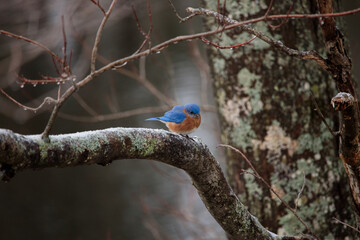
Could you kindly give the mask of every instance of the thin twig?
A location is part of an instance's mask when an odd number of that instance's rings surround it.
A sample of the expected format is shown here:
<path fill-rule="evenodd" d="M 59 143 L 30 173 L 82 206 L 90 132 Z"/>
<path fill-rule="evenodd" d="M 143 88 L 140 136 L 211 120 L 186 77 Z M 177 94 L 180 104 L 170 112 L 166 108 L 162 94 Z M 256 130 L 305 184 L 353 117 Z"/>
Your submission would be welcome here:
<path fill-rule="evenodd" d="M 356 8 L 348 11 L 339 12 L 337 13 L 315 14 L 284 14 L 272 15 L 266 16 L 266 19 L 278 19 L 287 18 L 292 20 L 294 19 L 305 18 L 309 19 L 314 18 L 318 18 L 325 17 L 323 18 L 334 17 L 339 17 L 354 14 L 360 12 L 360 8 Z M 254 23 L 258 22 L 263 21 L 265 20 L 265 16 L 239 22 L 230 18 L 226 17 L 223 17 L 226 23 L 228 19 L 231 25 L 227 26 L 226 30 L 227 29 L 229 29 L 246 24 Z M 188 13 L 198 15 L 203 15 L 214 16 L 214 12 L 217 15 L 221 15 L 221 16 L 216 16 L 221 18 L 222 20 L 222 15 L 218 13 L 213 11 L 202 8 L 196 8 L 188 7 L 186 10 Z"/>
<path fill-rule="evenodd" d="M 101 23 L 99 27 L 96 35 L 94 44 L 92 52 L 91 61 L 91 72 L 92 74 L 95 70 L 95 65 L 97 54 L 98 48 L 103 30 L 106 23 L 114 7 L 117 0 L 113 0 L 108 10 L 105 14 Z"/>
<path fill-rule="evenodd" d="M 171 0 L 168 0 L 169 3 L 173 11 L 177 17 L 180 21 L 181 22 L 179 23 L 184 22 L 184 18 L 181 17 L 178 13 L 174 5 Z"/>
<path fill-rule="evenodd" d="M 140 82 L 141 83 L 146 83 L 142 85 L 147 89 L 156 97 L 162 102 L 163 102 L 169 106 L 173 106 L 177 103 L 172 99 L 168 97 L 165 95 L 154 86 L 149 80 L 145 78 L 141 78 L 137 72 L 135 71 L 131 71 L 124 68 L 114 67 L 110 69 L 115 70 L 119 73 L 129 77 Z M 106 65 L 111 64 L 111 61 L 98 54 L 98 59 L 102 64 Z M 130 59 L 129 61 L 134 60 L 138 58 L 143 58 L 141 57 L 146 56 L 149 54 L 140 55 L 136 55 L 139 53 L 134 53 L 134 54 L 130 56 L 135 56 L 134 59 Z M 82 43 L 86 51 L 91 53 L 91 49 L 89 45 L 84 42 Z M 128 62 L 124 60 L 120 66 L 124 66 L 124 64 Z"/>
<path fill-rule="evenodd" d="M 302 59 L 310 59 L 316 61 L 323 69 L 328 69 L 328 64 L 325 59 L 320 56 L 317 52 L 312 50 L 310 51 L 301 51 L 294 49 L 292 49 L 284 45 L 280 40 L 276 40 L 271 38 L 256 30 L 247 26 L 249 23 L 253 23 L 266 20 L 266 19 L 286 18 L 286 16 L 292 16 L 290 15 L 272 15 L 265 18 L 264 16 L 259 18 L 239 22 L 230 18 L 213 11 L 201 8 L 187 8 L 187 12 L 198 15 L 205 15 L 213 17 L 221 20 L 225 24 L 231 24 L 224 26 L 223 30 L 227 30 L 231 29 L 235 27 L 240 27 L 244 31 L 256 36 L 267 43 L 285 53 L 288 55 Z M 314 16 L 306 14 L 304 15 L 295 15 L 298 16 Z"/>
<path fill-rule="evenodd" d="M 66 90 L 58 101 L 54 108 L 53 112 L 50 117 L 49 121 L 43 133 L 43 138 L 47 139 L 50 130 L 59 109 L 66 100 L 78 89 L 84 86 L 89 82 L 104 72 L 110 70 L 127 63 L 128 62 L 150 54 L 159 52 L 171 44 L 176 42 L 189 40 L 216 34 L 224 30 L 228 30 L 242 26 L 246 24 L 263 21 L 265 17 L 258 18 L 249 20 L 238 23 L 231 24 L 226 26 L 222 29 L 199 33 L 190 35 L 180 36 L 170 39 L 151 48 L 135 54 L 114 61 L 104 66 L 97 70 L 95 70 L 95 61 L 97 53 L 96 49 L 93 49 L 92 60 L 92 70 L 90 74 L 74 85 Z M 316 61 L 322 62 L 326 68 L 326 61 L 314 51 L 302 52 L 285 47 L 282 42 L 276 41 L 274 45 L 290 55 L 305 59 L 312 59 Z M 349 11 L 330 14 L 316 14 L 310 15 L 306 14 L 302 15 L 297 14 L 293 15 L 276 15 L 268 16 L 267 19 L 290 18 L 292 17 L 297 18 L 309 18 L 328 17 L 349 15 L 360 11 L 360 8 Z M 107 19 L 114 5 L 116 0 L 113 1 L 99 28 L 95 42 L 94 47 L 97 48 L 100 40 L 100 35 L 104 26 L 104 19 Z M 40 45 L 29 39 L 15 35 L 18 39 L 22 39 L 36 45 Z M 13 36 L 13 34 L 1 30 L 0 33 L 9 36 Z M 195 13 L 194 11 L 194 16 L 200 14 L 204 14 L 203 12 Z M 260 37 L 258 36 L 260 35 L 252 34 L 264 40 L 264 36 Z M 56 59 L 60 58 L 57 55 L 51 54 Z M 50 52 L 51 52 L 48 48 L 40 44 L 45 49 Z M 188 8 L 187 11 L 194 10 L 193 8 Z M 273 44 L 274 40 L 267 40 Z"/>
<path fill-rule="evenodd" d="M 249 40 L 242 43 L 230 46 L 221 46 L 212 42 L 209 40 L 203 37 L 200 38 L 204 43 L 209 44 L 217 48 L 222 49 L 231 49 L 246 45 L 250 43 L 258 37 L 256 36 L 255 36 Z"/>
<path fill-rule="evenodd" d="M 113 0 L 100 25 L 97 32 L 92 52 L 90 68 L 91 68 L 91 74 L 84 78 L 81 82 L 83 82 L 83 84 L 86 79 L 88 79 L 88 81 L 92 80 L 96 74 L 95 73 L 95 63 L 97 55 L 98 46 L 100 42 L 102 32 L 105 25 L 115 5 L 116 1 L 117 0 Z M 48 135 L 54 123 L 54 122 L 59 110 L 63 104 L 81 85 L 80 83 L 76 84 L 77 83 L 73 83 L 73 86 L 68 89 L 61 97 L 59 96 L 58 100 L 56 105 L 55 105 L 47 124 L 42 134 L 42 139 L 46 140 L 44 141 L 49 141 Z M 60 93 L 60 89 L 59 87 L 59 91 Z"/>
<path fill-rule="evenodd" d="M 21 75 L 18 75 L 16 74 L 18 81 L 17 83 L 19 84 L 21 88 L 23 88 L 25 84 L 30 84 L 34 86 L 34 87 L 38 84 L 45 84 L 52 83 L 63 84 L 69 78 L 64 79 L 60 77 L 55 77 L 40 75 L 41 77 L 41 79 L 28 79 Z"/>
<path fill-rule="evenodd" d="M 312 91 L 310 91 L 310 95 L 313 102 L 315 106 L 315 110 L 318 114 L 321 119 L 329 131 L 334 137 L 341 136 L 341 132 L 340 131 L 334 132 L 330 127 L 327 122 L 318 105 Z"/>
<path fill-rule="evenodd" d="M 139 31 L 143 36 L 146 36 L 146 34 L 142 28 L 139 20 L 136 13 L 134 6 L 133 5 L 131 6 L 133 14 L 134 15 L 136 24 Z"/>
<path fill-rule="evenodd" d="M 54 58 L 58 61 L 61 61 L 61 58 L 53 52 L 47 47 L 41 43 L 36 41 L 19 35 L 12 33 L 9 32 L 4 30 L 0 30 L 0 34 L 4 35 L 8 37 L 11 37 L 25 41 L 37 46 L 43 49 L 47 52 Z"/>
<path fill-rule="evenodd" d="M 148 32 L 146 36 L 146 39 L 148 39 L 149 50 L 151 51 L 151 40 L 150 35 L 152 32 L 153 27 L 152 20 L 152 15 L 150 3 L 150 0 L 146 0 L 147 4 L 148 12 L 149 22 L 149 26 L 150 24 Z"/>
<path fill-rule="evenodd" d="M 63 53 L 63 58 L 61 58 L 47 47 L 41 43 L 31 39 L 12 33 L 0 29 L 0 33 L 6 36 L 15 38 L 35 45 L 41 48 L 50 54 L 54 67 L 59 77 L 55 77 L 45 76 L 41 75 L 42 79 L 40 80 L 32 80 L 28 79 L 23 76 L 17 76 L 20 81 L 21 88 L 25 84 L 31 84 L 35 86 L 40 83 L 43 84 L 50 83 L 54 83 L 54 82 L 59 84 L 64 82 L 73 78 L 71 71 L 70 65 L 67 64 L 67 57 L 66 53 L 67 45 L 65 30 L 64 21 L 63 15 L 61 19 L 62 21 L 62 30 L 64 42 Z"/>
<path fill-rule="evenodd" d="M 147 42 L 148 42 L 150 52 L 151 50 L 151 40 L 150 36 L 153 28 L 151 8 L 149 0 L 147 0 L 147 4 L 149 21 L 149 29 L 147 33 L 142 29 L 140 22 L 136 14 L 136 12 L 133 6 L 132 5 L 132 9 L 136 22 L 137 26 L 140 32 L 145 38 L 140 46 L 135 52 L 134 54 L 135 54 L 141 51 Z"/>
<path fill-rule="evenodd" d="M 288 20 L 290 18 L 283 18 L 280 24 L 276 25 L 271 25 L 273 24 L 268 23 L 268 27 L 269 26 L 274 30 L 280 27 L 285 24 Z M 288 8 L 287 14 L 291 14 L 290 13 L 292 10 L 294 2 L 293 4 L 293 1 L 290 5 L 289 10 Z"/>
<path fill-rule="evenodd" d="M 61 18 L 62 24 L 63 43 L 63 58 L 62 71 L 60 72 L 64 72 L 64 70 L 67 66 L 67 42 L 65 28 L 65 24 L 64 17 L 62 14 Z"/>
<path fill-rule="evenodd" d="M 360 233 L 360 232 L 357 228 L 346 223 L 334 217 L 333 218 L 335 221 L 336 222 L 344 225 L 345 226 L 350 228 L 359 233 Z"/>
<path fill-rule="evenodd" d="M 265 181 L 261 175 L 257 172 L 255 168 L 252 164 L 251 162 L 241 151 L 234 147 L 230 145 L 222 144 L 220 144 L 217 146 L 229 148 L 235 151 L 240 154 L 249 165 L 252 170 L 253 170 L 254 174 L 255 178 L 256 177 L 263 182 L 272 193 L 276 195 L 279 200 L 283 203 L 285 207 L 289 209 L 293 214 L 306 228 L 316 239 L 320 240 L 320 239 L 308 225 L 302 219 L 296 212 L 293 208 L 291 208 L 289 204 L 284 201 L 281 197 L 270 185 L 270 184 Z"/>
<path fill-rule="evenodd" d="M 4 35 L 8 37 L 19 39 L 37 46 L 48 52 L 51 57 L 53 63 L 57 72 L 59 75 L 61 74 L 58 69 L 57 63 L 61 63 L 62 61 L 62 60 L 58 55 L 51 51 L 48 47 L 41 43 L 37 41 L 30 39 L 26 37 L 15 34 L 4 30 L 0 30 L 0 34 Z"/>
<path fill-rule="evenodd" d="M 94 0 L 89 0 L 92 2 L 101 10 L 105 17 L 106 14 L 105 9 L 100 5 L 99 0 L 97 2 Z"/>
<path fill-rule="evenodd" d="M 273 4 L 273 0 L 271 0 L 269 4 L 268 8 L 265 14 L 264 15 L 265 18 L 268 16 L 272 8 Z"/>
<path fill-rule="evenodd" d="M 297 211 L 298 203 L 299 200 L 305 187 L 306 183 L 306 179 L 305 172 L 303 172 L 303 183 L 301 188 L 295 201 L 295 209 L 294 207 L 295 212 Z"/>
<path fill-rule="evenodd" d="M 93 72 L 75 85 L 79 88 L 85 85 L 99 75 L 106 71 L 119 67 L 128 62 L 150 54 L 159 52 L 167 47 L 171 44 L 176 42 L 189 40 L 190 39 L 194 39 L 211 35 L 218 33 L 223 30 L 223 29 L 217 30 L 199 33 L 190 35 L 180 36 L 170 39 L 151 48 L 124 58 L 116 60 Z M 322 65 L 326 67 L 326 61 L 319 55 L 313 51 L 302 52 L 285 47 L 282 42 L 271 39 L 257 32 L 250 32 L 254 35 L 257 36 L 263 40 L 269 42 L 273 45 L 277 47 L 290 55 L 298 57 L 302 59 L 312 59 L 323 64 Z M 329 14 L 319 14 L 307 15 L 309 14 L 301 15 L 278 15 L 268 16 L 268 19 L 287 18 L 294 16 L 296 18 L 315 18 L 329 16 L 342 16 L 352 14 L 360 11 L 360 8 L 353 10 L 339 13 Z M 243 25 L 260 21 L 264 21 L 264 17 L 254 19 L 232 24 L 225 27 L 224 30 L 232 29 Z M 75 90 L 75 86 L 68 89 L 64 94 L 62 98 L 59 102 L 61 105 Z M 191 8 L 187 8 L 187 11 L 194 11 L 194 15 L 203 14 L 205 12 L 197 12 L 196 9 Z M 206 13 L 213 14 L 214 12 L 206 10 L 205 14 Z M 54 108 L 54 112 L 58 110 L 57 108 Z M 51 115 L 54 117 L 57 115 Z"/>
<path fill-rule="evenodd" d="M 25 105 L 22 104 L 13 98 L 9 95 L 2 89 L 0 87 L 0 92 L 3 94 L 9 99 L 17 105 L 25 110 L 29 110 L 35 112 L 42 108 L 45 104 L 53 104 L 57 102 L 56 100 L 50 97 L 46 97 L 40 105 L 36 107 L 29 107 Z"/>

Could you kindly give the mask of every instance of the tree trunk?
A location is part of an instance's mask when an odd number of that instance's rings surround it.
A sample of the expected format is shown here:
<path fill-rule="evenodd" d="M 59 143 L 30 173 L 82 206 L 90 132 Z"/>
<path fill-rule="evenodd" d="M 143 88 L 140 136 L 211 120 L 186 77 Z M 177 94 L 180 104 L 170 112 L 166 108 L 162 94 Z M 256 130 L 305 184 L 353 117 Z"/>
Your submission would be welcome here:
<path fill-rule="evenodd" d="M 313 61 L 297 59 L 282 53 L 261 40 L 257 38 L 252 44 L 237 48 L 221 50 L 211 46 L 207 49 L 213 76 L 215 95 L 219 109 L 222 135 L 222 142 L 240 149 L 250 160 L 260 174 L 284 200 L 294 207 L 298 204 L 297 213 L 321 237 L 343 239 L 347 236 L 352 237 L 355 233 L 347 230 L 340 224 L 334 222 L 333 217 L 354 225 L 354 215 L 351 196 L 343 166 L 338 156 L 338 142 L 326 128 L 317 114 L 311 96 L 312 91 L 320 108 L 332 129 L 338 129 L 338 116 L 330 107 L 331 98 L 336 95 L 336 85 L 333 79 Z M 227 150 L 228 176 L 232 187 L 241 200 L 268 230 L 280 233 L 293 234 L 305 232 L 305 228 L 258 179 L 242 170 L 251 172 L 250 168 L 237 152 Z M 319 19 L 289 19 L 286 23 L 273 30 L 269 24 L 278 25 L 282 20 L 256 23 L 252 27 L 266 35 L 283 42 L 286 46 L 303 51 L 314 50 L 325 56 L 325 51 Z M 224 10 L 222 5 L 219 12 L 239 21 L 265 15 L 268 5 L 261 1 L 228 1 Z M 247 33 L 232 30 L 211 38 L 211 41 L 222 46 L 231 46 L 248 40 L 252 37 Z M 318 8 L 315 0 L 294 2 L 292 13 L 316 13 Z M 292 1 L 275 1 L 270 14 L 285 14 L 289 9 Z M 213 30 L 218 27 L 218 19 L 207 17 L 205 21 L 206 28 Z M 203 1 L 204 8 L 217 11 L 216 1 Z M 305 177 L 305 187 L 298 199 Z"/>

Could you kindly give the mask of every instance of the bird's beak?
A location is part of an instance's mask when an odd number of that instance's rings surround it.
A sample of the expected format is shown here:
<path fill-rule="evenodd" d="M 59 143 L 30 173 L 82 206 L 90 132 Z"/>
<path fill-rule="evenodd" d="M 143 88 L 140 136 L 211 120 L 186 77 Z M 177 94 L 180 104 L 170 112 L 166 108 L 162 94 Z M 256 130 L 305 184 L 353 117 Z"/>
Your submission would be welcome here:
<path fill-rule="evenodd" d="M 195 117 L 198 118 L 199 118 L 199 114 L 195 114 Z"/>

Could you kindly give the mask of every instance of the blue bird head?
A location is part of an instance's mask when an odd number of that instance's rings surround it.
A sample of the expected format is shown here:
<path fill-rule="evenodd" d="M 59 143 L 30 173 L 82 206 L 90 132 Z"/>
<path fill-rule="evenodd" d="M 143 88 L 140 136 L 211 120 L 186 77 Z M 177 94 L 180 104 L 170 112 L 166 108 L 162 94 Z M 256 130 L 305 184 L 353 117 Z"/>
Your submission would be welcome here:
<path fill-rule="evenodd" d="M 195 117 L 195 116 L 197 117 L 200 113 L 200 107 L 196 104 L 188 104 L 184 106 L 187 113 L 191 116 Z"/>

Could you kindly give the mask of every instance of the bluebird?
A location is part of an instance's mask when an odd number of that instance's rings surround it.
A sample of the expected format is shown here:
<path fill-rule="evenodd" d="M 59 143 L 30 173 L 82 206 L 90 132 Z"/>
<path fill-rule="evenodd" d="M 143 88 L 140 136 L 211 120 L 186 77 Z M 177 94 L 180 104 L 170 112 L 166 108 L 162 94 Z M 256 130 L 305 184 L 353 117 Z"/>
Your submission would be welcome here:
<path fill-rule="evenodd" d="M 179 105 L 174 107 L 169 111 L 163 115 L 165 116 L 146 119 L 147 120 L 156 120 L 165 123 L 169 130 L 173 132 L 183 134 L 187 134 L 192 132 L 198 128 L 201 122 L 200 107 L 196 104 L 187 104 L 185 105 Z"/>

